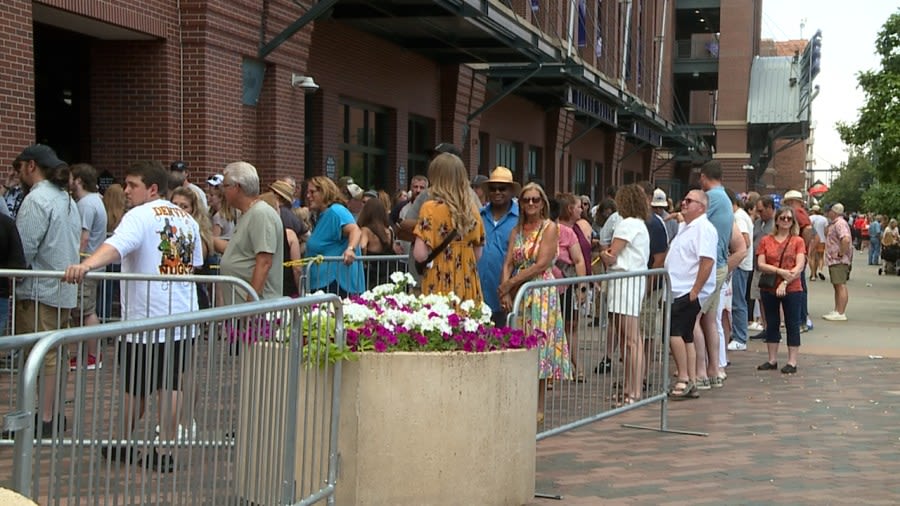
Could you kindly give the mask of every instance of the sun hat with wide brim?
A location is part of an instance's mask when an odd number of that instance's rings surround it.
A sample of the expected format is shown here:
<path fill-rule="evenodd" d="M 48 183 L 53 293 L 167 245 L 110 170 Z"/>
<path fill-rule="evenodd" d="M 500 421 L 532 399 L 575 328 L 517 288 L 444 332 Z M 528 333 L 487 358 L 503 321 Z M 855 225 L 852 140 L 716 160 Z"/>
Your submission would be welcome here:
<path fill-rule="evenodd" d="M 497 166 L 491 173 L 489 178 L 482 182 L 482 187 L 494 184 L 505 184 L 512 185 L 513 191 L 514 194 L 518 194 L 521 189 L 521 185 L 514 180 L 512 170 L 502 166 Z"/>
<path fill-rule="evenodd" d="M 293 195 L 294 189 L 288 182 L 278 180 L 268 186 L 274 193 L 289 203 L 293 201 Z"/>
<path fill-rule="evenodd" d="M 785 193 L 782 199 L 782 202 L 786 202 L 792 200 L 803 201 L 803 196 L 799 191 L 795 190 L 790 190 Z"/>

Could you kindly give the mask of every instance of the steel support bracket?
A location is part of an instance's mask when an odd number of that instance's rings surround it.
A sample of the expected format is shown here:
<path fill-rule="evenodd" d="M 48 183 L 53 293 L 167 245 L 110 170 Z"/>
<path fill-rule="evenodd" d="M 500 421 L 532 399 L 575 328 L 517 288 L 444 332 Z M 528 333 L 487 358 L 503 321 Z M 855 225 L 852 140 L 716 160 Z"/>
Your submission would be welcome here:
<path fill-rule="evenodd" d="M 271 40 L 260 47 L 258 54 L 258 59 L 263 59 L 300 30 L 309 23 L 314 21 L 334 6 L 338 0 L 321 0 L 315 4 L 305 13 L 299 18 L 288 26 Z"/>

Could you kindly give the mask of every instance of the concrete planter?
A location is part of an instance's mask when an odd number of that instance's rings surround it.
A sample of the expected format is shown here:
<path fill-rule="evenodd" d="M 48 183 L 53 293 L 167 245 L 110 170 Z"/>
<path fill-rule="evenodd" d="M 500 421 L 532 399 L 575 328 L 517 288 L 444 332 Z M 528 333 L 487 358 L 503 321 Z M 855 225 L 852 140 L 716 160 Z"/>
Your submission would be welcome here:
<path fill-rule="evenodd" d="M 361 353 L 360 360 L 343 362 L 338 442 L 339 462 L 336 505 L 456 505 L 464 504 L 516 506 L 531 502 L 534 494 L 537 391 L 537 350 L 513 350 L 485 353 Z M 281 413 L 277 405 L 286 402 L 283 382 L 271 381 L 272 375 L 287 378 L 287 347 L 260 342 L 242 355 L 242 386 L 237 451 L 239 496 L 257 504 L 275 504 L 285 448 L 278 440 L 287 424 L 282 417 L 258 426 L 262 413 Z M 328 435 L 320 430 L 330 421 L 331 370 L 301 372 L 298 406 L 295 488 L 299 498 L 322 484 L 327 476 L 327 456 L 300 446 Z M 317 388 L 309 388 L 303 383 L 318 383 Z"/>
<path fill-rule="evenodd" d="M 488 353 L 364 353 L 359 361 L 344 363 L 342 383 L 339 439 L 340 465 L 336 503 L 343 505 L 520 505 L 533 500 L 535 468 L 535 415 L 537 407 L 537 350 L 511 350 Z"/>

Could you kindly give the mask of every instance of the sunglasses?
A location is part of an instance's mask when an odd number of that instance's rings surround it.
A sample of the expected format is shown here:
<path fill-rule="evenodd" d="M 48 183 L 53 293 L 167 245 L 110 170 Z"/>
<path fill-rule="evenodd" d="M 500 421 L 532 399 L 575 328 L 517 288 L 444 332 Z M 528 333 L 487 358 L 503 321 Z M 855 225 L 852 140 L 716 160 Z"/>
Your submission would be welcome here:
<path fill-rule="evenodd" d="M 778 220 L 783 221 L 790 222 L 794 221 L 794 217 L 788 215 L 778 216 Z"/>
<path fill-rule="evenodd" d="M 542 202 L 544 200 L 540 197 L 521 197 L 520 201 L 527 204 L 537 204 Z"/>
<path fill-rule="evenodd" d="M 508 189 L 508 185 L 489 185 L 488 188 L 489 192 L 504 192 Z"/>
<path fill-rule="evenodd" d="M 699 202 L 699 201 L 694 199 L 688 198 L 687 197 L 682 200 L 682 203 L 689 204 L 697 202 Z"/>

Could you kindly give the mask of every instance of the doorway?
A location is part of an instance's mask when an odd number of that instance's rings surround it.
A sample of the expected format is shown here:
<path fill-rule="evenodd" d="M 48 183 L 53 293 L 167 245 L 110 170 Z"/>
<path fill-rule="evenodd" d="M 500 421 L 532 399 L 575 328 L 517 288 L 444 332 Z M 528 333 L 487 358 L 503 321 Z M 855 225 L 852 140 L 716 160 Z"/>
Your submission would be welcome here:
<path fill-rule="evenodd" d="M 34 62 L 35 136 L 37 142 L 49 145 L 56 150 L 59 158 L 71 164 L 91 161 L 90 130 L 90 50 L 91 38 L 81 34 L 34 22 Z"/>

